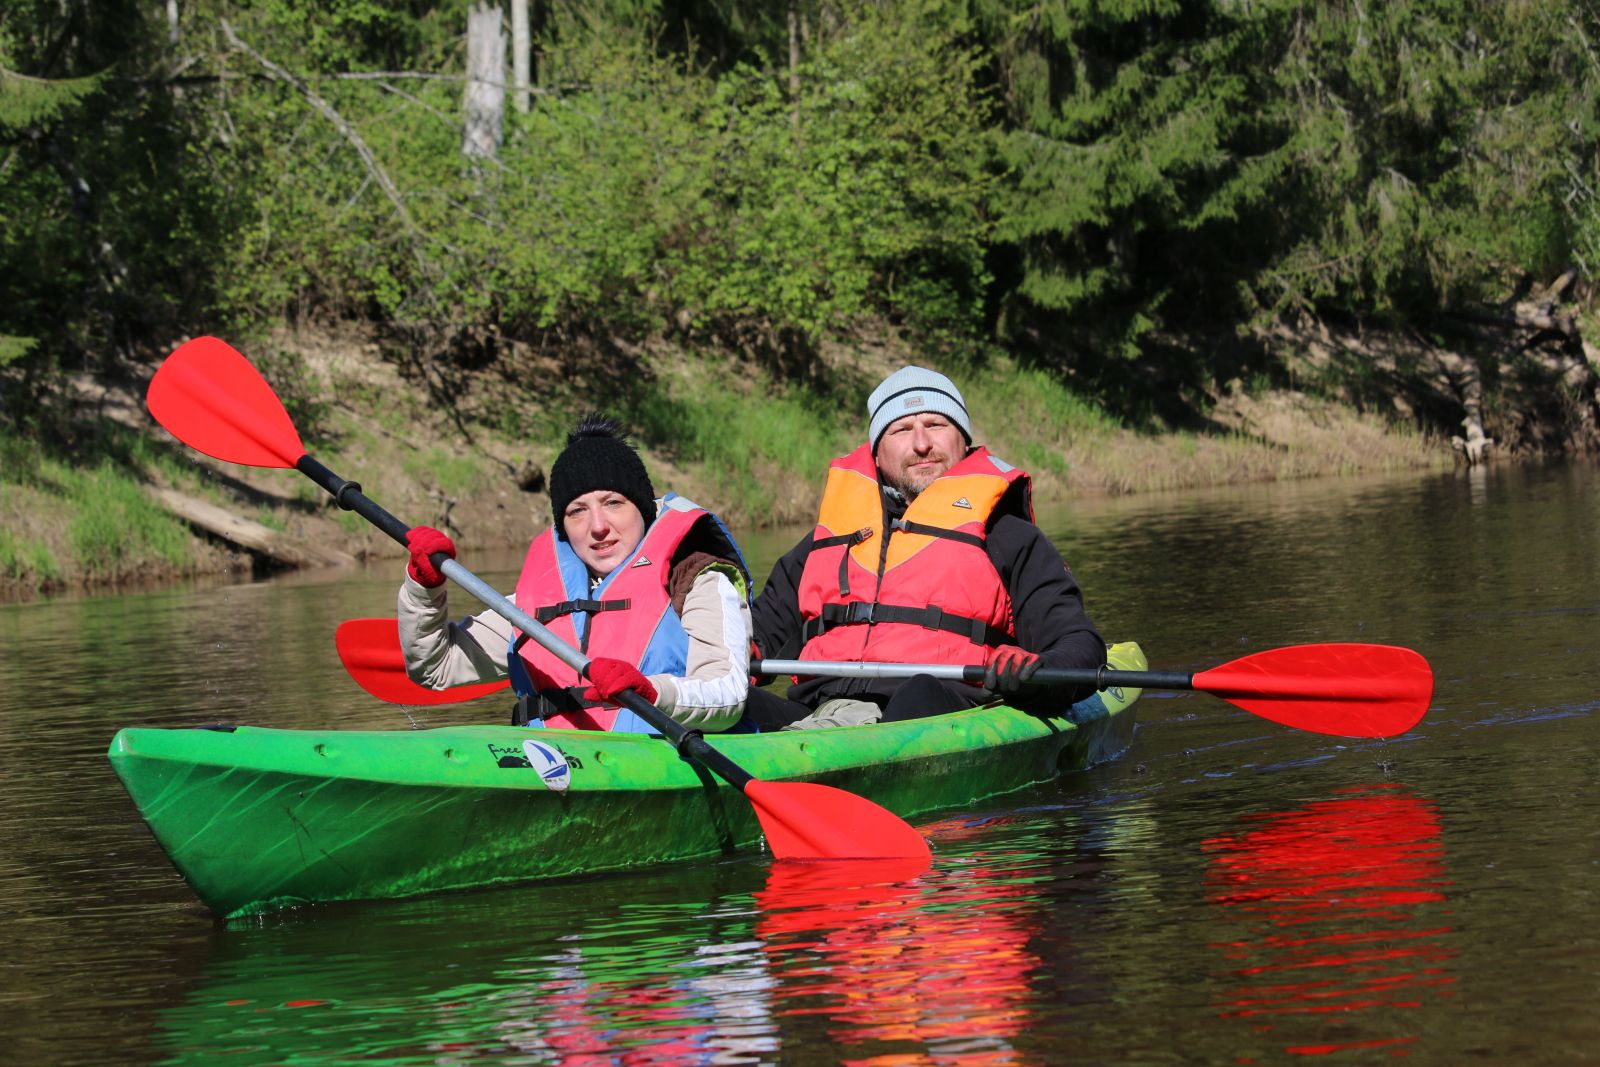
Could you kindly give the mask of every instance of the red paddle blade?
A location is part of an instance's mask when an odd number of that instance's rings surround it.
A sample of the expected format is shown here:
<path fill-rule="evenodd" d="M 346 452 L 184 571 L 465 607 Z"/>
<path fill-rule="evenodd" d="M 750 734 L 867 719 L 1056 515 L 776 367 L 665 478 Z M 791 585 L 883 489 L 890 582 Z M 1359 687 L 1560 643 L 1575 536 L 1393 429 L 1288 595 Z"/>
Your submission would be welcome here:
<path fill-rule="evenodd" d="M 354 680 L 369 694 L 387 702 L 414 706 L 459 703 L 505 689 L 510 685 L 506 680 L 492 681 L 440 690 L 431 689 L 413 682 L 406 673 L 396 620 L 392 618 L 349 619 L 336 629 L 335 641 L 340 659 Z"/>
<path fill-rule="evenodd" d="M 146 402 L 151 414 L 179 440 L 201 452 L 224 461 L 257 467 L 292 468 L 306 451 L 289 416 L 269 384 L 243 356 L 225 342 L 210 336 L 193 339 L 176 349 L 161 365 L 148 388 Z"/>
<path fill-rule="evenodd" d="M 1409 731 L 1426 713 L 1433 690 L 1433 674 L 1425 658 L 1413 650 L 1388 645 L 1337 643 L 1293 646 L 1256 653 L 1192 676 L 1193 688 L 1217 695 L 1256 715 L 1293 728 L 1346 737 L 1390 737 Z"/>
<path fill-rule="evenodd" d="M 931 862 L 931 851 L 924 837 L 898 816 L 861 797 L 836 788 L 812 783 L 774 782 L 755 779 L 746 784 L 743 791 L 753 805 L 774 857 L 781 860 L 903 859 Z"/>

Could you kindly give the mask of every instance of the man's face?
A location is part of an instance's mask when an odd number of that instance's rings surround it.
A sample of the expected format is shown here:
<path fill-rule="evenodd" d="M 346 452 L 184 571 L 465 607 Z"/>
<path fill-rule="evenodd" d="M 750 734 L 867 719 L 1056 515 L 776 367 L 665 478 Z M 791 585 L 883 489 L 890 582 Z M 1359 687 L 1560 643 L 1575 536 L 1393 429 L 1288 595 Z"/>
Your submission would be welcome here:
<path fill-rule="evenodd" d="M 891 423 L 880 439 L 874 457 L 883 480 L 912 500 L 966 454 L 966 442 L 961 430 L 944 415 L 930 412 L 905 416 Z"/>

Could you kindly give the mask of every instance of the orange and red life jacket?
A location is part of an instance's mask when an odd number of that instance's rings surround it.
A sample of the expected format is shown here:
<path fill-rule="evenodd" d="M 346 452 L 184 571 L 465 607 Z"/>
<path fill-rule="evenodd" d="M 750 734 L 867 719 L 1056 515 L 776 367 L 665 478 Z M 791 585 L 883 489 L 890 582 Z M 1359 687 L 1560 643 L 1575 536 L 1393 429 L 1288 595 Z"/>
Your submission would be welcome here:
<path fill-rule="evenodd" d="M 870 448 L 865 445 L 831 464 L 811 549 L 799 579 L 798 600 L 803 623 L 801 659 L 879 662 L 982 662 L 984 649 L 1016 642 L 1011 599 L 985 548 L 989 520 L 1003 508 L 1032 519 L 1028 475 L 977 447 L 922 491 L 887 531 L 878 473 Z"/>

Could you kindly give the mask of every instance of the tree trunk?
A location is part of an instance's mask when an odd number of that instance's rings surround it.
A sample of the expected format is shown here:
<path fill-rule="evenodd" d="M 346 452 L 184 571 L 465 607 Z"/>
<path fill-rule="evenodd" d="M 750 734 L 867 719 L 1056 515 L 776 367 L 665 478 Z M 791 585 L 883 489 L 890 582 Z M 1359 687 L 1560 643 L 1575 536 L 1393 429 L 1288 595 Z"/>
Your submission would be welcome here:
<path fill-rule="evenodd" d="M 465 92 L 465 125 L 462 152 L 471 161 L 495 159 L 503 139 L 503 108 L 505 92 L 505 59 L 506 43 L 501 9 L 481 3 L 470 10 L 468 18 L 467 82 Z"/>
<path fill-rule="evenodd" d="M 800 125 L 800 79 L 798 70 L 800 59 L 800 27 L 799 0 L 789 0 L 787 8 L 787 23 L 789 43 L 788 82 L 789 95 L 791 103 L 791 124 L 798 133 Z"/>
<path fill-rule="evenodd" d="M 1445 379 L 1461 401 L 1464 412 L 1462 423 L 1465 436 L 1451 436 L 1451 445 L 1463 455 L 1469 466 L 1475 467 L 1486 460 L 1488 451 L 1496 442 L 1487 436 L 1483 428 L 1481 374 L 1475 361 L 1446 350 L 1439 350 L 1439 358 Z"/>
<path fill-rule="evenodd" d="M 531 68 L 530 61 L 529 0 L 511 0 L 511 9 L 514 103 L 519 113 L 527 114 L 530 106 L 530 96 L 529 92 Z"/>

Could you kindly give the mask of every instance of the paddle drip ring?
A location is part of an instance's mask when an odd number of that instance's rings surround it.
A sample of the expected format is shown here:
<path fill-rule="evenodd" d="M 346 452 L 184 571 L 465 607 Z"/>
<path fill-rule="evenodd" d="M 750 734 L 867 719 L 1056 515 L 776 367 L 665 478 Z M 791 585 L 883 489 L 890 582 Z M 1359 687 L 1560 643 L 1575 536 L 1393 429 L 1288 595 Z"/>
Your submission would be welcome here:
<path fill-rule="evenodd" d="M 702 731 L 695 729 L 689 729 L 673 742 L 680 755 L 686 759 L 692 759 L 691 755 L 685 752 L 685 746 L 692 744 L 693 738 L 703 741 L 704 735 Z"/>
<path fill-rule="evenodd" d="M 346 501 L 345 495 L 348 491 L 359 495 L 362 491 L 360 483 L 346 479 L 332 493 L 338 505 L 345 510 L 354 510 L 354 506 Z"/>

